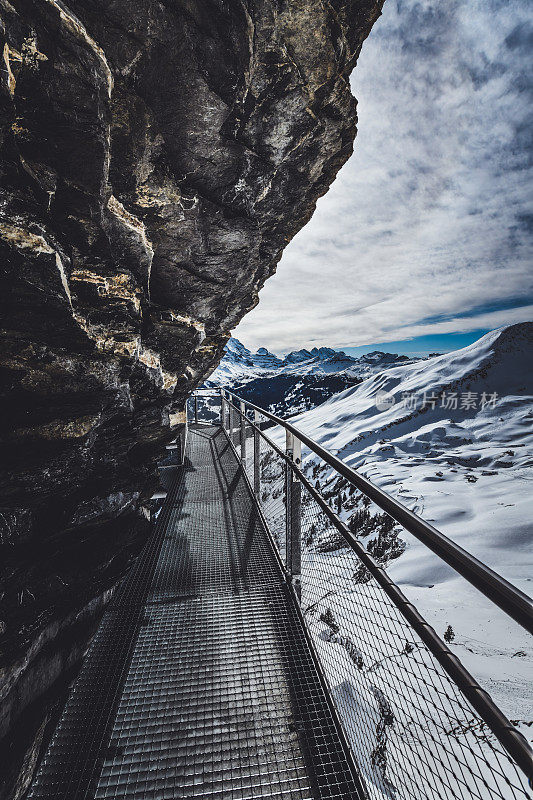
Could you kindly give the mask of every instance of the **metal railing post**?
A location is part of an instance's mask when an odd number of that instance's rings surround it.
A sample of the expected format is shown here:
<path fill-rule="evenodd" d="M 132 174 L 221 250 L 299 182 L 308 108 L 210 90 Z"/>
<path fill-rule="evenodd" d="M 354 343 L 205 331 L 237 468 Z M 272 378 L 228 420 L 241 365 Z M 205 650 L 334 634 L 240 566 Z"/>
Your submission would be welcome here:
<path fill-rule="evenodd" d="M 241 459 L 242 464 L 245 465 L 246 461 L 246 418 L 245 413 L 246 409 L 245 404 L 242 400 L 240 403 L 240 437 Z"/>
<path fill-rule="evenodd" d="M 286 566 L 292 581 L 293 586 L 299 599 L 301 599 L 301 484 L 297 477 L 288 464 L 286 464 L 286 479 L 285 483 L 286 491 Z M 286 454 L 299 468 L 301 464 L 301 442 L 290 432 L 286 430 Z"/>
<path fill-rule="evenodd" d="M 254 452 L 254 480 L 253 485 L 254 493 L 259 501 L 260 499 L 260 433 L 254 428 L 253 432 L 254 438 L 253 442 Z M 254 411 L 254 422 L 256 426 L 259 426 L 260 418 L 259 412 Z"/>
<path fill-rule="evenodd" d="M 195 424 L 198 424 L 198 396 L 194 394 L 194 420 Z"/>
<path fill-rule="evenodd" d="M 220 419 L 221 427 L 224 431 L 225 427 L 225 415 L 226 411 L 225 402 L 224 390 L 220 387 L 221 406 L 220 404 Z"/>

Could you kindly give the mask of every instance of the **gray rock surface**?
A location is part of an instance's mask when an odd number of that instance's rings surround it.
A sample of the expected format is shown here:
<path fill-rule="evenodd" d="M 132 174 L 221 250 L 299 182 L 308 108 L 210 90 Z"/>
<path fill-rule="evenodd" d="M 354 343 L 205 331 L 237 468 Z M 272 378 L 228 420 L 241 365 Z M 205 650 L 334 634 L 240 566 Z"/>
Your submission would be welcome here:
<path fill-rule="evenodd" d="M 0 76 L 1 404 L 0 536 L 2 580 L 0 595 L 0 739 L 13 767 L 0 797 L 20 796 L 31 774 L 54 686 L 90 635 L 104 601 L 146 537 L 146 504 L 157 483 L 155 466 L 165 444 L 176 435 L 187 394 L 217 365 L 232 327 L 256 304 L 260 287 L 273 272 L 286 244 L 311 216 L 317 202 L 351 153 L 356 129 L 356 104 L 347 81 L 363 42 L 380 13 L 382 0 L 290 0 L 0 0 L 2 62 Z M 21 723 L 30 706 L 39 725 Z M 62 629 L 55 653 L 50 636 Z"/>

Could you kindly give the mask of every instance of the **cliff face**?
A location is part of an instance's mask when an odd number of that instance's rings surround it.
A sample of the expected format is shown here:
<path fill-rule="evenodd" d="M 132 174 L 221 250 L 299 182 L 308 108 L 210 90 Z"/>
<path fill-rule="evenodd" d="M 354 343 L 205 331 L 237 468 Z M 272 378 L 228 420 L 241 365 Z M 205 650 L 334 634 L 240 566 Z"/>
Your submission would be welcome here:
<path fill-rule="evenodd" d="M 363 41 L 380 12 L 381 0 L 70 0 L 0 0 L 2 61 L 0 79 L 1 202 L 0 206 L 2 378 L 1 486 L 0 699 L 0 737 L 9 750 L 15 775 L 26 752 L 21 788 L 32 767 L 33 742 L 54 691 L 83 650 L 103 603 L 146 536 L 146 503 L 156 484 L 156 461 L 181 422 L 185 398 L 216 366 L 231 329 L 257 301 L 257 291 L 274 269 L 288 240 L 303 226 L 351 151 L 356 129 L 356 104 L 347 82 Z"/>

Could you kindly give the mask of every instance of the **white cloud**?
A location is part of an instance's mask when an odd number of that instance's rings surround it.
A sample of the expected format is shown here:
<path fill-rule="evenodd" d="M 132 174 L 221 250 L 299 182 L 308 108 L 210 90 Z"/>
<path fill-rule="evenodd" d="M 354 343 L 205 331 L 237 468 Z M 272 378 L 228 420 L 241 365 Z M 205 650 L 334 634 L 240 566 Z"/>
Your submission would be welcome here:
<path fill-rule="evenodd" d="M 526 65 L 532 35 L 527 0 L 386 0 L 383 14 L 365 45 L 353 78 L 353 91 L 359 101 L 359 133 L 354 154 L 326 196 L 320 200 L 314 217 L 288 246 L 275 276 L 266 283 L 258 304 L 233 333 L 251 347 L 264 345 L 276 351 L 315 343 L 344 346 L 407 338 L 417 335 L 480 328 L 531 318 L 531 310 L 498 311 L 498 305 L 513 305 L 533 296 L 530 241 L 527 229 L 527 210 L 530 206 L 531 168 L 527 141 L 531 133 Z"/>

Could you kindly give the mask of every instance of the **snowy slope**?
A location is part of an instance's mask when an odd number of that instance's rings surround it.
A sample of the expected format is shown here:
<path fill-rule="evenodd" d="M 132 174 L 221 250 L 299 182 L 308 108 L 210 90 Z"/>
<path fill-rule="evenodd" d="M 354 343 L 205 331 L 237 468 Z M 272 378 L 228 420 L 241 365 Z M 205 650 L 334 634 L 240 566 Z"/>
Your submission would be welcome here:
<path fill-rule="evenodd" d="M 495 330 L 465 349 L 416 363 L 385 369 L 290 421 L 407 505 L 529 594 L 533 591 L 533 499 L 531 489 L 533 474 L 533 322 Z M 457 634 L 452 646 L 465 664 L 496 699 L 511 718 L 522 720 L 521 731 L 531 739 L 531 717 L 533 650 L 529 637 L 406 532 L 401 534 L 407 545 L 403 554 L 387 563 L 387 570 L 441 634 L 449 623 Z M 330 470 L 318 471 L 321 485 L 327 485 Z M 386 392 L 385 401 L 376 408 L 376 393 Z M 317 466 L 307 453 L 306 468 Z"/>

